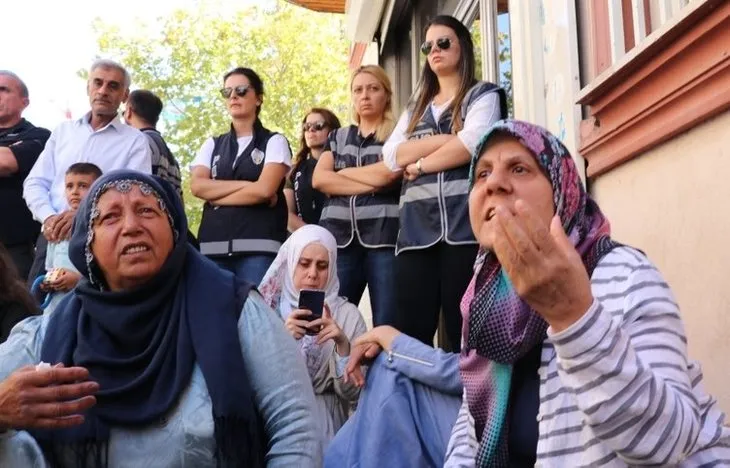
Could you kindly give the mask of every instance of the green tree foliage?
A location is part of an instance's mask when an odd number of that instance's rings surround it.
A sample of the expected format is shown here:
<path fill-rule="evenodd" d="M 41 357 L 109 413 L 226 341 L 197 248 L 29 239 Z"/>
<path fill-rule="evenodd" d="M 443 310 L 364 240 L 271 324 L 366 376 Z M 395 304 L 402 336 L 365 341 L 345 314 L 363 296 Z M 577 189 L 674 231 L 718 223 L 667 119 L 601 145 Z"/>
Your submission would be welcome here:
<path fill-rule="evenodd" d="M 300 122 L 307 109 L 314 106 L 331 108 L 344 122 L 349 121 L 348 65 L 349 43 L 345 38 L 342 16 L 316 13 L 281 2 L 261 2 L 258 6 L 220 12 L 213 3 L 202 2 L 195 8 L 178 10 L 152 23 L 136 24 L 132 34 L 117 26 L 98 21 L 94 24 L 100 55 L 117 60 L 128 68 L 132 76 L 132 87 L 148 89 L 159 95 L 165 103 L 161 128 L 183 168 L 186 207 L 192 231 L 197 232 L 203 203 L 190 194 L 187 167 L 207 137 L 226 132 L 230 121 L 218 90 L 222 87 L 222 76 L 237 65 L 253 68 L 264 80 L 265 96 L 261 117 L 264 125 L 285 135 L 296 153 L 300 136 Z"/>

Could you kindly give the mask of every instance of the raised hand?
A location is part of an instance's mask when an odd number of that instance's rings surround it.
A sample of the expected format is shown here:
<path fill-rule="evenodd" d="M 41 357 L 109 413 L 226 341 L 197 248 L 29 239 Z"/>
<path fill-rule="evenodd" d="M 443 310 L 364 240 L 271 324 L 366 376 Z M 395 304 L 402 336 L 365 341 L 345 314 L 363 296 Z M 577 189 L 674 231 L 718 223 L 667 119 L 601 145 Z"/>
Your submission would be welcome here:
<path fill-rule="evenodd" d="M 497 207 L 493 250 L 516 291 L 528 304 L 548 322 L 554 331 L 561 331 L 580 319 L 593 303 L 590 280 L 581 258 L 564 231 L 559 216 L 554 216 L 549 228 L 524 201 L 518 200 L 515 204 L 515 215 L 505 205 Z"/>

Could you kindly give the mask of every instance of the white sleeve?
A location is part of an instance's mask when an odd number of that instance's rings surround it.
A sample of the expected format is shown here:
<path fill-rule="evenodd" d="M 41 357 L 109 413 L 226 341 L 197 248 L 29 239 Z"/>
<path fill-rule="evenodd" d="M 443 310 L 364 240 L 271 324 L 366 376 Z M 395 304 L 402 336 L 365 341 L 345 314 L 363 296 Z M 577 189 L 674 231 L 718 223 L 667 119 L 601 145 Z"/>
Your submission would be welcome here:
<path fill-rule="evenodd" d="M 288 141 L 284 135 L 276 134 L 270 138 L 267 144 L 264 164 L 277 163 L 285 164 L 287 167 L 291 167 L 292 153 Z"/>
<path fill-rule="evenodd" d="M 29 209 L 32 213 L 34 219 L 42 223 L 49 217 L 56 214 L 56 212 L 52 205 L 50 195 L 55 173 L 55 163 L 54 158 L 56 142 L 61 126 L 59 126 L 51 135 L 45 146 L 25 180 L 23 184 L 23 196 Z"/>
<path fill-rule="evenodd" d="M 401 170 L 396 161 L 396 152 L 399 144 L 407 140 L 406 133 L 408 122 L 408 112 L 404 111 L 398 121 L 393 131 L 385 143 L 382 148 L 383 160 L 384 164 L 393 172 L 397 172 Z"/>
<path fill-rule="evenodd" d="M 447 449 L 445 457 L 444 468 L 474 468 L 476 457 L 478 453 L 479 445 L 477 440 L 474 420 L 469 411 L 466 396 L 466 390 L 464 389 L 461 408 L 460 408 L 447 445 Z"/>
<path fill-rule="evenodd" d="M 189 169 L 192 170 L 196 166 L 202 166 L 210 169 L 211 165 L 211 157 L 215 146 L 213 138 L 208 138 L 203 144 L 198 152 L 196 156 L 189 166 Z"/>
<path fill-rule="evenodd" d="M 474 153 L 480 140 L 491 126 L 500 119 L 501 115 L 499 96 L 498 92 L 490 92 L 479 98 L 472 104 L 468 110 L 462 130 L 457 133 L 457 136 L 468 150 L 470 154 Z"/>
<path fill-rule="evenodd" d="M 137 132 L 139 133 L 136 137 L 134 142 L 130 150 L 127 168 L 136 170 L 148 174 L 152 174 L 151 153 L 151 149 L 147 138 L 142 132 Z"/>

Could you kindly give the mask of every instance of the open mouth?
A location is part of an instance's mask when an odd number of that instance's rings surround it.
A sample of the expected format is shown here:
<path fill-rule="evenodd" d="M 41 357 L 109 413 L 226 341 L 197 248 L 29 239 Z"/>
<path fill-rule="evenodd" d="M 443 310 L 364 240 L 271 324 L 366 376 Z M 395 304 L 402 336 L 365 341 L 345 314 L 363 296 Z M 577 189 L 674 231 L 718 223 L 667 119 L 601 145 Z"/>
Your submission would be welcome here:
<path fill-rule="evenodd" d="M 486 214 L 486 220 L 489 221 L 494 217 L 496 213 L 496 208 L 494 207 L 490 207 L 492 208 L 489 208 Z"/>
<path fill-rule="evenodd" d="M 131 244 L 123 248 L 121 255 L 132 255 L 145 252 L 150 251 L 150 247 L 146 244 L 137 243 L 139 244 Z"/>

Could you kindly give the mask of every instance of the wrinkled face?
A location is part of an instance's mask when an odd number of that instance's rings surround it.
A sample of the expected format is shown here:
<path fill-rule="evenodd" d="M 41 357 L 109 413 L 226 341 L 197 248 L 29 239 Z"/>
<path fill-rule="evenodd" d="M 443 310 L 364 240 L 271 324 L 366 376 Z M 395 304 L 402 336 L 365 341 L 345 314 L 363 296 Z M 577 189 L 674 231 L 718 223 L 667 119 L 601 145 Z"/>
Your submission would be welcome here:
<path fill-rule="evenodd" d="M 77 210 L 82 200 L 84 199 L 95 179 L 95 176 L 91 174 L 82 174 L 70 173 L 65 175 L 65 194 L 69 207 L 73 210 Z"/>
<path fill-rule="evenodd" d="M 29 102 L 28 98 L 23 97 L 21 92 L 20 85 L 15 79 L 9 76 L 0 75 L 0 126 L 5 122 L 9 124 L 19 120 L 24 109 L 28 106 Z"/>
<path fill-rule="evenodd" d="M 329 133 L 332 129 L 328 127 L 324 117 L 320 114 L 316 113 L 310 113 L 306 118 L 303 127 L 303 131 L 307 148 L 320 148 L 324 147 Z"/>
<path fill-rule="evenodd" d="M 433 25 L 427 29 L 425 41 L 432 43 L 432 49 L 428 56 L 428 62 L 431 69 L 436 75 L 440 75 L 452 73 L 458 70 L 461 53 L 461 47 L 455 32 L 449 27 L 441 25 Z M 438 47 L 437 43 L 441 39 L 448 39 L 450 43 L 449 48 L 444 50 Z"/>
<path fill-rule="evenodd" d="M 496 136 L 486 147 L 475 167 L 475 183 L 469 197 L 469 211 L 471 225 L 476 238 L 482 247 L 490 250 L 494 244 L 496 218 L 494 208 L 500 205 L 506 207 L 515 215 L 515 202 L 521 198 L 545 224 L 548 229 L 555 212 L 552 187 L 532 153 L 514 138 L 508 137 Z"/>
<path fill-rule="evenodd" d="M 111 188 L 98 199 L 97 207 L 99 214 L 92 227 L 94 236 L 91 246 L 92 253 L 104 276 L 109 287 L 112 291 L 136 287 L 151 279 L 160 270 L 173 248 L 173 233 L 167 215 L 160 207 L 158 200 L 153 194 L 145 195 L 136 184 L 129 192 L 123 193 Z"/>
<path fill-rule="evenodd" d="M 381 82 L 374 76 L 369 73 L 363 72 L 356 75 L 352 83 L 352 87 L 351 91 L 353 104 L 356 112 L 361 118 L 378 118 L 383 116 L 389 98 L 385 89 Z"/>
<path fill-rule="evenodd" d="M 122 102 L 126 102 L 129 92 L 128 88 L 124 86 L 124 75 L 121 70 L 114 68 L 98 67 L 90 73 L 87 85 L 87 91 L 93 115 L 108 116 L 115 116 Z"/>
<path fill-rule="evenodd" d="M 224 88 L 230 88 L 234 90 L 226 100 L 226 107 L 229 113 L 232 118 L 246 118 L 256 115 L 256 108 L 261 105 L 262 101 L 250 84 L 249 80 L 245 75 L 239 74 L 233 74 L 226 79 L 224 83 Z M 234 89 L 240 86 L 247 86 L 248 88 L 244 96 L 238 96 Z"/>
<path fill-rule="evenodd" d="M 293 281 L 294 286 L 297 291 L 304 289 L 312 289 L 323 290 L 325 287 L 329 278 L 329 254 L 326 248 L 322 244 L 316 243 L 311 243 L 304 248 L 297 263 L 294 270 Z"/>

